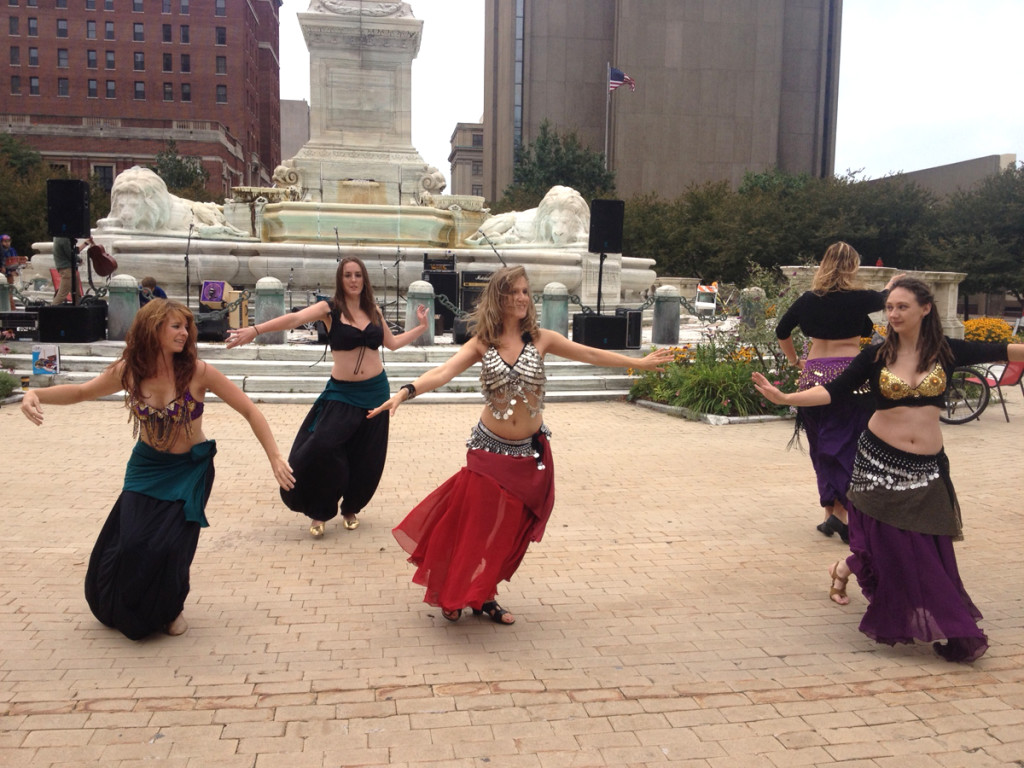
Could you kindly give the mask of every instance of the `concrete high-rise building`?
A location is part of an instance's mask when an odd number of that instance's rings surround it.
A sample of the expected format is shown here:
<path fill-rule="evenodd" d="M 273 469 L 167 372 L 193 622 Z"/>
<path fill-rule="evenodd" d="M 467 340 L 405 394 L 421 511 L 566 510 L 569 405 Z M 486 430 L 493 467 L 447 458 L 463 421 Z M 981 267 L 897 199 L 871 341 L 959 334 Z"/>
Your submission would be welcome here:
<path fill-rule="evenodd" d="M 210 175 L 209 192 L 226 196 L 232 186 L 269 184 L 272 172 L 281 159 L 280 95 L 278 41 L 280 0 L 5 0 L 0 15 L 0 34 L 6 34 L 9 55 L 0 64 L 5 73 L 0 85 L 0 121 L 5 131 L 39 151 L 49 165 L 66 167 L 72 177 L 85 178 L 96 172 L 109 187 L 117 173 L 134 165 L 149 165 L 172 139 L 181 155 L 199 156 Z"/>
<path fill-rule="evenodd" d="M 460 123 L 456 125 L 450 140 L 451 150 L 449 157 L 451 184 L 449 190 L 450 194 L 484 196 L 483 156 L 483 125 L 479 123 Z"/>
<path fill-rule="evenodd" d="M 519 142 L 530 144 L 545 119 L 560 133 L 572 130 L 593 150 L 607 153 L 622 198 L 649 191 L 675 198 L 692 183 L 723 180 L 738 186 L 746 172 L 775 169 L 821 177 L 833 173 L 842 0 L 485 0 L 484 195 L 496 200 L 512 179 L 514 148 Z M 626 85 L 608 96 L 608 65 L 626 72 L 637 84 L 634 92 Z"/>

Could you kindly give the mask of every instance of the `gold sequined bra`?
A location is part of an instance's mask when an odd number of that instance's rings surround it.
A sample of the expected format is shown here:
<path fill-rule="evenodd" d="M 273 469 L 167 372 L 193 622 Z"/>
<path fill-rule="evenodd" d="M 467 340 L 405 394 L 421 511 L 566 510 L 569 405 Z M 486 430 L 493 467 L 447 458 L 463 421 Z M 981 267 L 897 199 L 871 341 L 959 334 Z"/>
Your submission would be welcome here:
<path fill-rule="evenodd" d="M 543 411 L 546 379 L 543 360 L 532 341 L 527 341 L 514 364 L 510 365 L 502 358 L 495 347 L 489 347 L 481 362 L 480 382 L 482 395 L 494 418 L 501 420 L 511 418 L 516 404 L 521 401 L 527 406 L 531 419 Z"/>
<path fill-rule="evenodd" d="M 884 399 L 891 401 L 912 401 L 895 403 L 892 405 L 943 405 L 943 398 L 947 384 L 946 374 L 940 363 L 936 363 L 932 369 L 917 386 L 911 386 L 899 376 L 893 373 L 886 367 L 882 367 L 879 374 L 878 386 L 879 392 Z"/>

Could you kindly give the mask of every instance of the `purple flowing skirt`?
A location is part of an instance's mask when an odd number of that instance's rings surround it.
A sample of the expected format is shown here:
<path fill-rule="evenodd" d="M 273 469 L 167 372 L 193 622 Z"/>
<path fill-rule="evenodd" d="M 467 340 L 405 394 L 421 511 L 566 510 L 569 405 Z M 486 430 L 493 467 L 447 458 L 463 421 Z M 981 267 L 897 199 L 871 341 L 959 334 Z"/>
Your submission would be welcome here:
<path fill-rule="evenodd" d="M 976 622 L 983 617 L 965 590 L 958 573 L 952 537 L 917 533 L 896 528 L 863 514 L 853 508 L 849 520 L 851 556 L 846 560 L 869 604 L 859 629 L 875 641 L 889 645 L 912 643 L 916 640 L 934 643 L 935 651 L 948 661 L 971 662 L 983 655 L 988 647 L 987 637 Z M 936 642 L 943 639 L 949 640 L 945 645 Z"/>

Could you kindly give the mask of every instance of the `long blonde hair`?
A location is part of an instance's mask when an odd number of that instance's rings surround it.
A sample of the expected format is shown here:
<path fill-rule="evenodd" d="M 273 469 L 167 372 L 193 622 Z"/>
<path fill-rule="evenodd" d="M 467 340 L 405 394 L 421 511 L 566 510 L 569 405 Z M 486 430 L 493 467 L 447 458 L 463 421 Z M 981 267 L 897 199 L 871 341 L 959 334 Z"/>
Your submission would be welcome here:
<path fill-rule="evenodd" d="M 525 268 L 521 266 L 513 266 L 500 269 L 493 273 L 484 289 L 476 306 L 469 319 L 469 330 L 478 339 L 488 346 L 498 345 L 503 329 L 502 323 L 504 306 L 510 299 L 514 285 L 521 279 L 528 279 Z M 520 322 L 519 331 L 533 340 L 537 338 L 539 331 L 535 306 L 531 299 L 526 315 Z"/>
<path fill-rule="evenodd" d="M 861 263 L 860 254 L 851 246 L 847 243 L 839 241 L 828 247 L 813 278 L 811 289 L 816 295 L 823 295 L 831 292 L 855 290 L 863 286 L 855 279 Z"/>

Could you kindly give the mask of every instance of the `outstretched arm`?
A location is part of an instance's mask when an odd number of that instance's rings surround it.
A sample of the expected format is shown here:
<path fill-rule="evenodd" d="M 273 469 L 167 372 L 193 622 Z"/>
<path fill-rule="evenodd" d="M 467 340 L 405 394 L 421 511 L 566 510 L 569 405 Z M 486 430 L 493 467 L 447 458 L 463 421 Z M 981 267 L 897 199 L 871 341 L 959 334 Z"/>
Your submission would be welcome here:
<path fill-rule="evenodd" d="M 662 371 L 664 365 L 673 361 L 675 354 L 670 348 L 660 348 L 642 358 L 635 358 L 619 353 L 587 346 L 571 341 L 555 331 L 541 329 L 538 350 L 543 354 L 553 354 L 576 361 L 598 366 L 633 368 L 650 371 Z"/>
<path fill-rule="evenodd" d="M 383 322 L 384 333 L 384 346 L 390 350 L 396 350 L 410 343 L 420 336 L 428 330 L 428 315 L 426 307 L 422 304 L 417 307 L 416 313 L 419 325 L 414 328 L 397 335 L 393 335 L 386 322 Z M 381 320 L 383 321 L 383 317 L 381 314 Z"/>
<path fill-rule="evenodd" d="M 287 313 L 271 320 L 244 328 L 228 330 L 227 348 L 234 348 L 254 341 L 259 334 L 293 329 L 305 324 L 322 319 L 331 313 L 328 302 L 320 301 L 297 312 Z"/>
<path fill-rule="evenodd" d="M 822 386 L 816 386 L 810 389 L 792 393 L 784 393 L 772 384 L 760 372 L 753 372 L 752 378 L 756 390 L 769 401 L 778 405 L 787 405 L 803 407 L 831 404 L 831 394 Z"/>
<path fill-rule="evenodd" d="M 482 359 L 484 352 L 482 344 L 474 338 L 462 345 L 459 351 L 445 362 L 418 377 L 411 384 L 418 395 L 432 390 L 444 385 Z M 387 410 L 392 414 L 396 412 L 399 405 L 412 397 L 408 390 L 400 389 L 390 399 L 368 413 L 367 418 L 372 418 Z"/>
<path fill-rule="evenodd" d="M 295 480 L 290 466 L 279 450 L 268 423 L 262 413 L 247 395 L 218 370 L 207 363 L 200 361 L 200 385 L 212 392 L 246 419 L 265 452 L 270 462 L 275 479 L 282 488 L 289 490 L 294 487 Z"/>
<path fill-rule="evenodd" d="M 36 425 L 41 425 L 43 418 L 42 404 L 67 405 L 93 400 L 116 393 L 121 389 L 120 373 L 124 362 L 118 361 L 105 369 L 101 374 L 87 382 L 80 384 L 69 384 L 37 389 L 30 389 L 25 393 L 20 405 L 21 412 Z"/>

